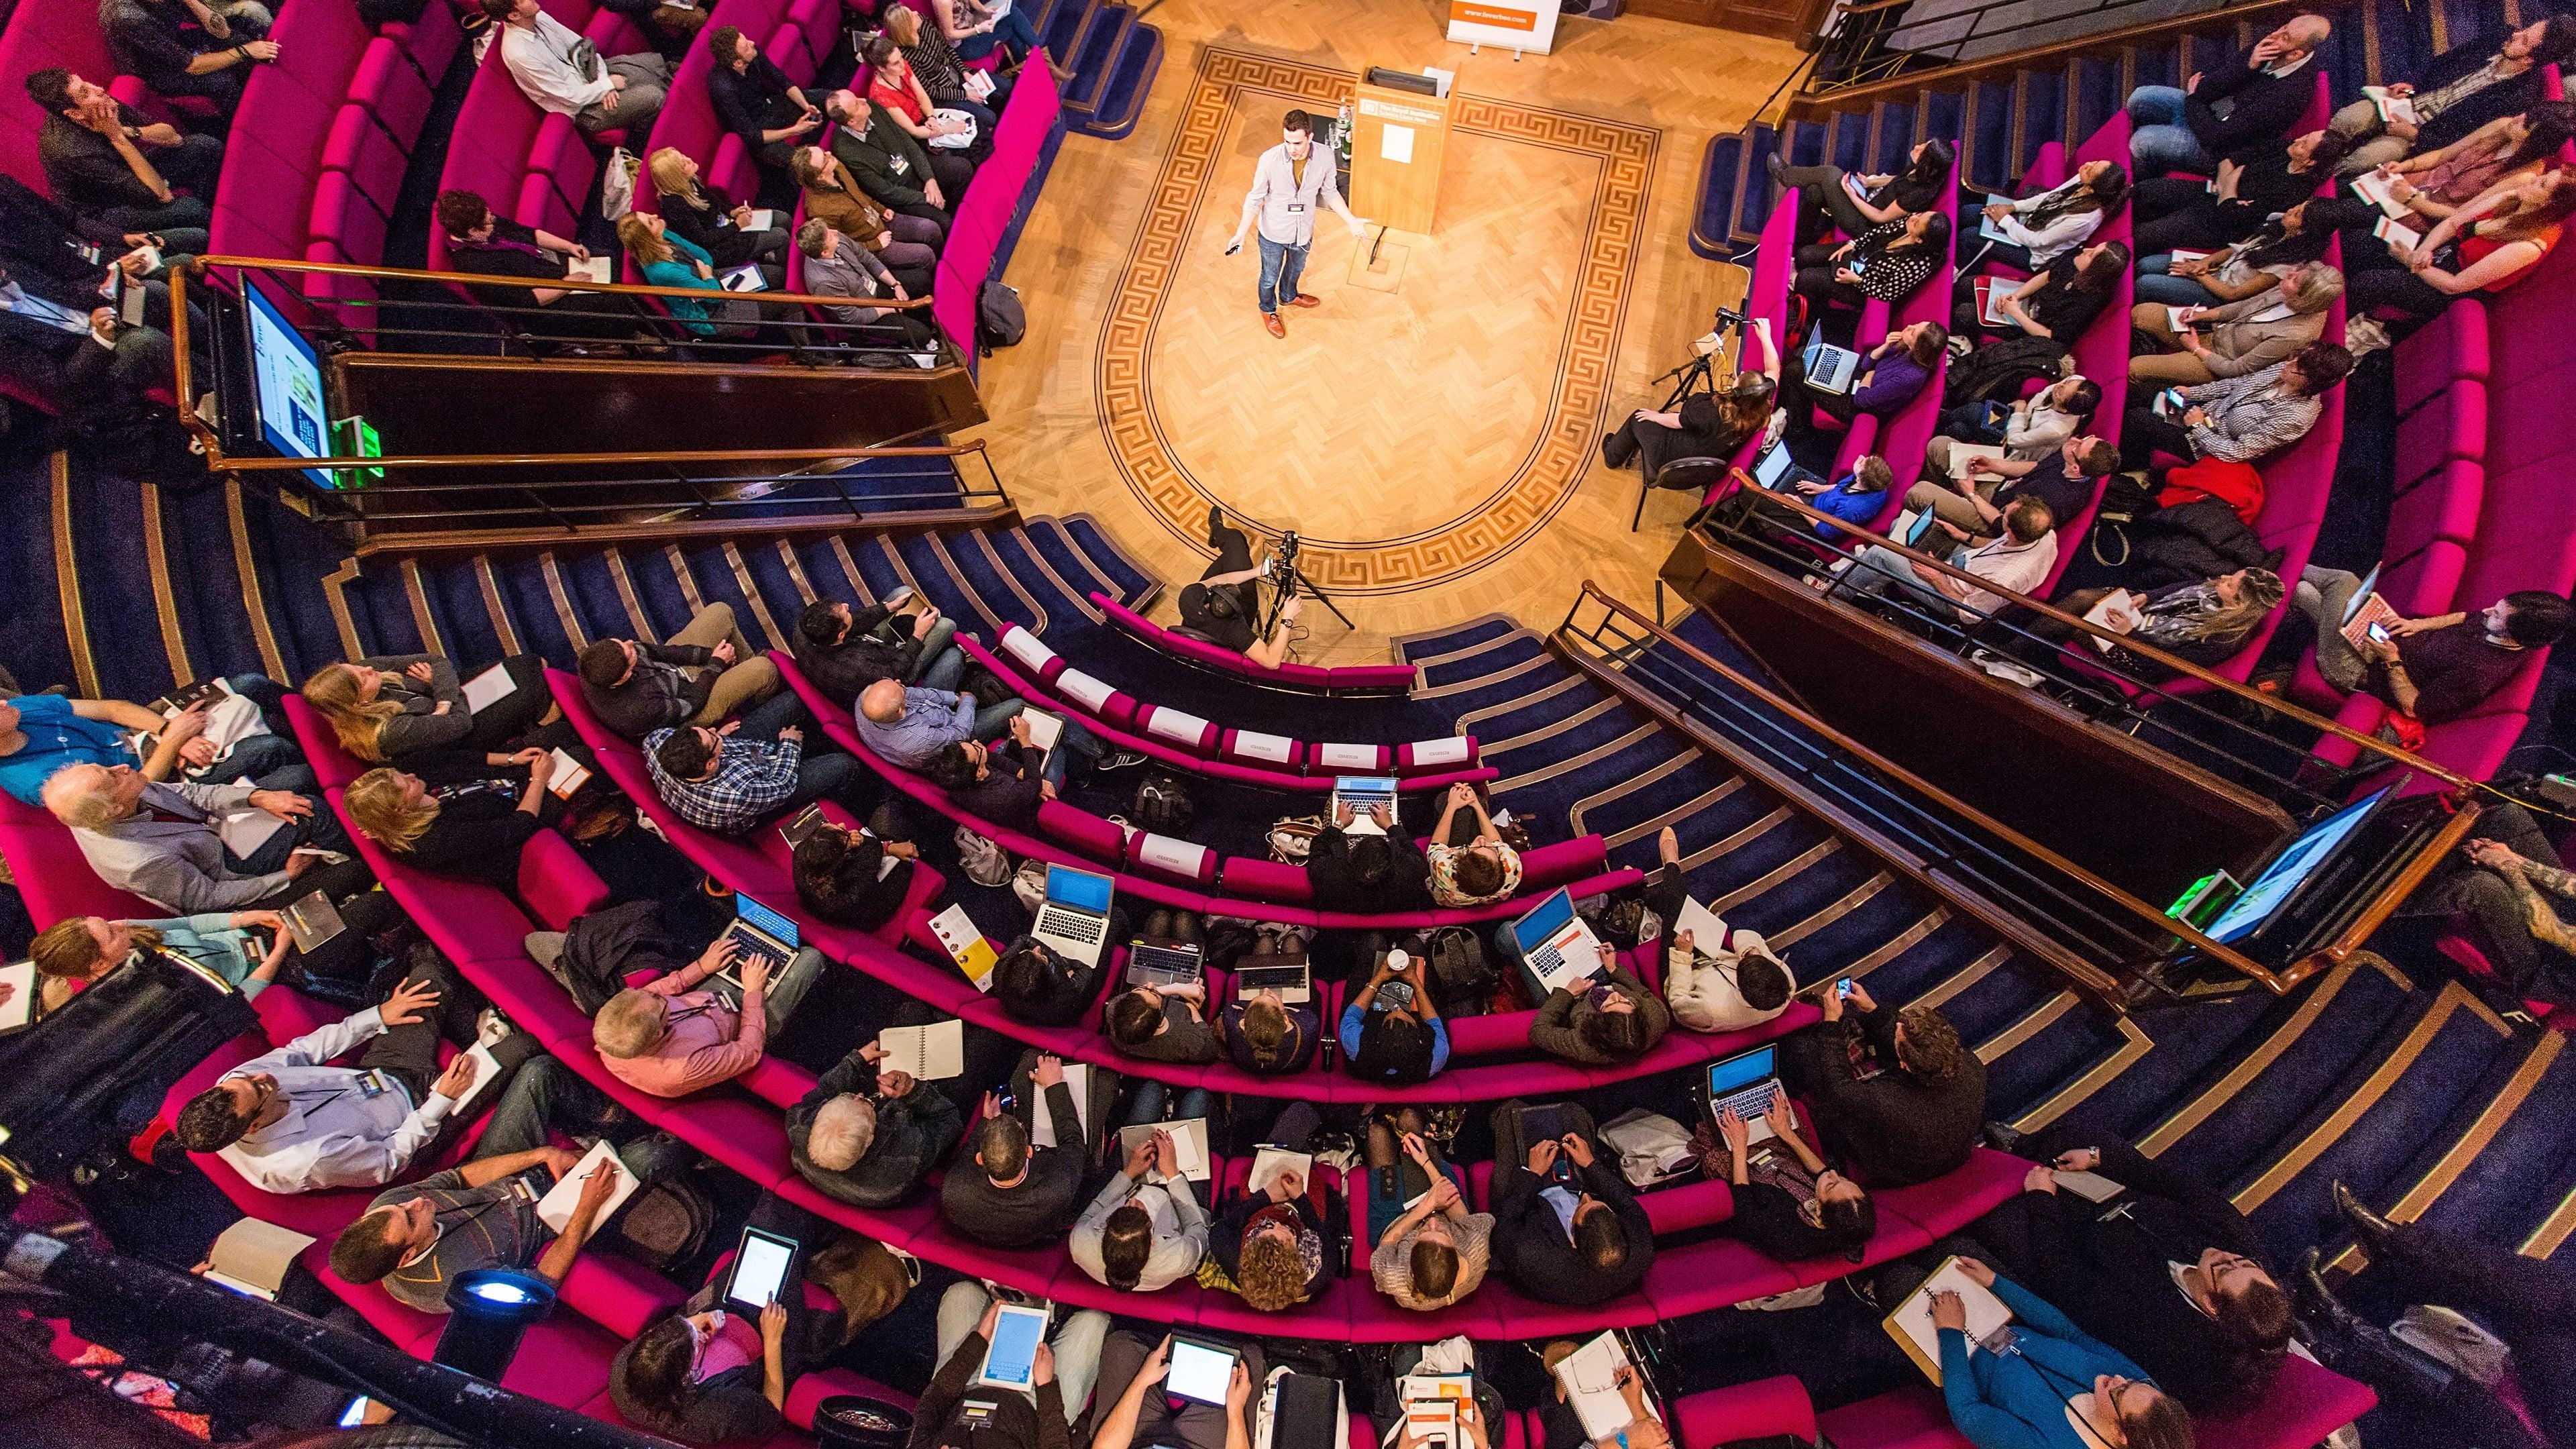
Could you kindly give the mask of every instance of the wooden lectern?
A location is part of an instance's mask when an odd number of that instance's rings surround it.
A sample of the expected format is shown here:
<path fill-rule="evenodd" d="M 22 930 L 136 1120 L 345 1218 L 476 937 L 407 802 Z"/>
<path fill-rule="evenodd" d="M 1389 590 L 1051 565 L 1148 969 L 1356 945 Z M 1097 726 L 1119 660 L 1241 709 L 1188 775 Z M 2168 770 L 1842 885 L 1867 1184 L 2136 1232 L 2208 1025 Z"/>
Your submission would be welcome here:
<path fill-rule="evenodd" d="M 1364 79 L 1356 85 L 1349 204 L 1357 215 L 1396 231 L 1426 234 L 1433 228 L 1453 98 L 1370 84 Z"/>

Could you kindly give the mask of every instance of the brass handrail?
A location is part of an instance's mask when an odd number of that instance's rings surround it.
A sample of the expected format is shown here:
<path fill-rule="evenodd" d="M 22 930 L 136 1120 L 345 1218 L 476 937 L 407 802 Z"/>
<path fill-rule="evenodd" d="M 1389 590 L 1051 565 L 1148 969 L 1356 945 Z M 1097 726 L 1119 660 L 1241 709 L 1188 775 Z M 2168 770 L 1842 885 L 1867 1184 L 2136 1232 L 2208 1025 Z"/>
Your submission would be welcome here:
<path fill-rule="evenodd" d="M 2276 973 L 2201 933 L 2197 928 L 2134 895 L 1942 789 L 1938 785 L 1842 733 L 1800 705 L 1678 637 L 1636 609 L 1611 596 L 1587 578 L 1582 592 L 1640 628 L 1880 773 L 1908 787 L 2025 854 L 2066 875 L 2152 926 L 2151 934 L 2173 934 L 2236 971 L 2257 980 L 2276 992 L 2288 989 Z"/>
<path fill-rule="evenodd" d="M 710 297 L 710 289 L 593 282 L 568 278 L 552 280 L 451 271 L 429 271 L 343 263 L 319 263 L 215 254 L 195 257 L 185 269 L 197 273 L 214 266 L 455 284 L 574 290 L 620 295 L 665 297 L 702 302 Z M 741 293 L 718 290 L 715 296 L 830 307 L 862 306 L 882 310 L 903 310 L 930 306 L 929 295 L 904 299 L 835 297 L 780 291 Z M 306 300 L 316 307 L 353 305 L 341 300 Z"/>
<path fill-rule="evenodd" d="M 2242 23 L 2257 16 L 2331 12 L 2352 8 L 2352 0 L 2239 0 L 2216 7 L 2137 23 L 1970 60 L 1957 60 L 1841 83 L 1813 78 L 1793 98 L 1793 102 L 1840 108 L 1858 105 L 1881 93 L 1894 96 L 1964 84 L 1990 73 L 2022 70 L 2035 63 L 2116 50 L 2151 39 L 2188 34 L 2219 22 Z M 1841 15 L 1867 15 L 1895 8 L 1907 0 L 1868 0 L 1844 8 Z M 1919 56 L 1930 58 L 1940 47 L 1920 53 L 1885 44 L 1890 31 L 1867 36 L 1898 60 Z M 2069 17 L 2058 12 L 2030 24 L 2061 23 Z M 1961 18 L 1981 13 L 1987 7 L 1956 12 Z M 1926 17 L 1925 25 L 1954 17 Z M 1828 48 L 1837 37 L 1827 37 Z"/>
<path fill-rule="evenodd" d="M 1810 520 L 1827 525 L 1865 546 L 1874 545 L 1899 553 L 1915 564 L 1972 584 L 1978 591 L 1993 593 L 2076 630 L 2150 660 L 2162 667 L 2354 744 L 2396 766 L 2432 776 L 2456 791 L 2474 789 L 2477 782 L 2281 697 L 2259 691 L 2141 641 L 2101 627 L 2040 600 L 1997 585 L 1954 567 L 1945 561 L 1812 508 L 1785 493 L 1762 492 L 1769 502 L 1786 505 Z M 1740 469 L 1729 469 L 1727 484 L 1738 492 L 1762 490 Z M 1725 540 L 1709 535 L 1707 522 L 1693 530 L 1711 543 Z M 2152 683 L 2145 687 L 2167 692 Z"/>
<path fill-rule="evenodd" d="M 632 463 L 736 462 L 748 458 L 807 461 L 848 458 L 959 456 L 986 452 L 985 440 L 978 439 L 956 444 L 873 447 L 771 448 L 732 450 L 686 450 L 540 455 L 512 454 L 400 457 L 224 457 L 223 464 L 227 469 L 293 471 L 307 470 L 533 466 L 570 467 Z"/>

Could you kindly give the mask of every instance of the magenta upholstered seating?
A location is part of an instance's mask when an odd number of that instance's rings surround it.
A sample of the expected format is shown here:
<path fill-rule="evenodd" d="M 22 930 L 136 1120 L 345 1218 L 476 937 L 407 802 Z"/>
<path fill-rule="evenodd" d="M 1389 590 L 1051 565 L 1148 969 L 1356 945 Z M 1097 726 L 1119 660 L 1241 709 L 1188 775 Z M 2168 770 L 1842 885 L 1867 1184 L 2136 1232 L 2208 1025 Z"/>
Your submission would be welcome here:
<path fill-rule="evenodd" d="M 393 42 L 425 85 L 436 85 L 462 42 L 463 36 L 456 9 L 432 0 L 415 22 L 389 22 L 377 28 L 380 36 Z"/>
<path fill-rule="evenodd" d="M 1237 653 L 1169 631 L 1102 592 L 1093 591 L 1089 598 L 1109 621 L 1137 637 L 1185 659 L 1266 683 L 1333 692 L 1406 692 L 1416 686 L 1419 672 L 1411 665 L 1318 666 L 1289 664 L 1272 671 L 1253 664 Z"/>
<path fill-rule="evenodd" d="M 1745 306 L 1747 318 L 1765 320 L 1774 343 L 1785 350 L 1789 341 L 1785 333 L 1794 265 L 1797 207 L 1791 199 L 1777 199 L 1763 229 L 1753 265 Z M 1762 435 L 1758 433 L 1741 445 L 1730 462 L 1737 468 L 1748 467 L 1759 451 Z M 1714 502 L 1726 483 L 1722 478 L 1703 495 L 1703 504 Z M 1743 345 L 1752 349 L 1754 341 L 1748 328 Z M 1747 353 L 1748 358 L 1758 356 L 1758 351 Z"/>
<path fill-rule="evenodd" d="M 1882 438 L 1868 420 L 1856 421 L 1836 461 L 1837 474 L 1865 451 L 1886 456 L 1901 477 L 1917 465 L 1937 426 L 1948 361 L 1946 353 L 1925 390 L 1888 422 Z M 1939 269 L 1904 300 L 1900 314 L 1904 321 L 1947 319 L 1956 276 L 1955 261 L 1946 258 Z M 1888 504 L 1872 526 L 1881 533 L 1891 526 L 1902 507 L 1903 489 L 1891 487 Z M 1955 176 L 1942 187 L 1940 208 L 1956 227 L 1958 204 Z M 1875 332 L 1870 331 L 1869 308 L 1865 306 L 1859 336 L 1884 335 L 1884 324 Z M 1883 306 L 1873 298 L 1869 307 Z"/>
<path fill-rule="evenodd" d="M 1682 1398 L 1671 1406 L 1676 1420 L 1675 1439 L 1686 1449 L 1710 1449 L 1727 1442 L 1785 1435 L 1813 1444 L 1819 1432 L 1815 1413 L 1804 1388 L 1795 1375 L 1783 1375 Z"/>
<path fill-rule="evenodd" d="M 89 866 L 68 829 L 42 809 L 0 793 L 0 857 L 5 857 L 35 925 L 41 929 L 70 916 L 99 915 L 114 919 L 155 919 L 169 914 L 160 907 L 106 883 Z"/>
<path fill-rule="evenodd" d="M 343 173 L 378 212 L 390 216 L 398 200 L 407 162 L 405 151 L 380 121 L 380 115 L 355 99 L 339 109 L 324 140 L 320 161 L 326 173 Z"/>
<path fill-rule="evenodd" d="M 99 26 L 95 4 L 21 4 L 7 18 L 5 32 L 0 32 L 0 74 L 9 82 L 0 88 L 0 169 L 42 195 L 51 195 L 38 159 L 37 139 L 44 117 L 19 79 L 43 67 L 59 65 L 96 80 L 111 76 L 116 69 Z"/>

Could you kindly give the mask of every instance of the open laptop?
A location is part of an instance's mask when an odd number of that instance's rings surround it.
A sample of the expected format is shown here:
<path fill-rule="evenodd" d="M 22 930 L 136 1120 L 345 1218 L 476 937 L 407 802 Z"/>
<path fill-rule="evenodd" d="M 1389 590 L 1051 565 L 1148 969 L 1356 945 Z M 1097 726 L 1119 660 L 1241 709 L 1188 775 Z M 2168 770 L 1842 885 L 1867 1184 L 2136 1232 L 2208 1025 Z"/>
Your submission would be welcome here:
<path fill-rule="evenodd" d="M 1328 802 L 1328 819 L 1338 819 L 1340 807 L 1347 802 L 1353 809 L 1353 820 L 1349 829 L 1363 834 L 1384 833 L 1368 813 L 1372 807 L 1384 806 L 1392 820 L 1397 807 L 1397 777 L 1337 776 L 1334 789 Z"/>
<path fill-rule="evenodd" d="M 1202 948 L 1196 945 L 1154 943 L 1138 940 L 1131 943 L 1124 979 L 1128 986 L 1186 986 L 1200 982 L 1204 973 Z"/>
<path fill-rule="evenodd" d="M 1776 1135 L 1762 1116 L 1782 1089 L 1776 1073 L 1776 1049 L 1769 1045 L 1712 1064 L 1708 1070 L 1707 1085 L 1708 1113 L 1712 1124 L 1731 1105 L 1746 1125 L 1748 1144 L 1768 1140 Z"/>
<path fill-rule="evenodd" d="M 1087 965 L 1097 965 L 1102 955 L 1114 893 L 1113 878 L 1058 865 L 1047 867 L 1044 900 L 1036 915 L 1031 935 L 1060 954 Z"/>
<path fill-rule="evenodd" d="M 1586 922 L 1574 911 L 1569 891 L 1560 887 L 1512 925 L 1515 941 L 1542 998 L 1560 987 L 1569 987 L 1600 972 L 1599 943 Z"/>
<path fill-rule="evenodd" d="M 740 992 L 742 968 L 755 957 L 767 960 L 773 981 L 800 949 L 800 937 L 796 923 L 746 894 L 736 893 L 737 914 L 718 939 L 731 941 L 736 949 L 735 959 L 718 977 Z"/>
<path fill-rule="evenodd" d="M 1811 340 L 1803 356 L 1804 375 L 1807 386 L 1815 391 L 1837 395 L 1849 392 L 1861 358 L 1855 350 L 1830 344 L 1819 336 Z"/>
<path fill-rule="evenodd" d="M 1268 958 L 1248 956 L 1239 959 L 1235 972 L 1235 999 L 1248 1000 L 1264 991 L 1275 991 L 1284 1005 L 1304 1004 L 1311 999 L 1311 979 L 1308 963 L 1301 959 L 1273 962 Z"/>

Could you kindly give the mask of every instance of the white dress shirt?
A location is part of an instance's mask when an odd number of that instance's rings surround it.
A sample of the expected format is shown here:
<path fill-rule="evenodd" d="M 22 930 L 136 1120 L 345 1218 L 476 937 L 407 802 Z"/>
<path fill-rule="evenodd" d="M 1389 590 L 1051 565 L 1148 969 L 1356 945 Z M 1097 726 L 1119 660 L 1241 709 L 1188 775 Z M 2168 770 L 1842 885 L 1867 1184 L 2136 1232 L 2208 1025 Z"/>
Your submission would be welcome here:
<path fill-rule="evenodd" d="M 1101 1252 L 1107 1219 L 1132 1199 L 1149 1217 L 1152 1247 L 1134 1291 L 1153 1292 L 1194 1274 L 1207 1249 L 1209 1226 L 1186 1178 L 1138 1180 L 1121 1171 L 1113 1174 L 1073 1228 L 1069 1245 L 1071 1256 L 1095 1281 L 1108 1282 Z"/>
<path fill-rule="evenodd" d="M 1244 201 L 1247 215 L 1257 214 L 1260 235 L 1273 243 L 1302 248 L 1312 243 L 1314 217 L 1320 208 L 1342 204 L 1337 185 L 1337 164 L 1332 148 L 1313 143 L 1304 162 L 1291 161 L 1284 142 L 1264 152 L 1257 162 L 1254 182 Z"/>
<path fill-rule="evenodd" d="M 322 1065 L 387 1030 L 376 1007 L 318 1029 L 226 1073 L 225 1080 L 263 1073 L 272 1074 L 288 1104 L 281 1118 L 222 1149 L 220 1156 L 254 1185 L 270 1193 L 291 1194 L 328 1188 L 382 1185 L 403 1171 L 417 1151 L 434 1137 L 454 1104 L 436 1092 L 415 1108 L 405 1087 L 389 1072 Z"/>
<path fill-rule="evenodd" d="M 504 60 L 523 92 L 539 107 L 551 113 L 573 115 L 603 99 L 615 87 L 603 63 L 597 80 L 591 79 L 572 61 L 573 52 L 584 38 L 541 10 L 531 27 L 504 24 L 500 41 Z"/>

